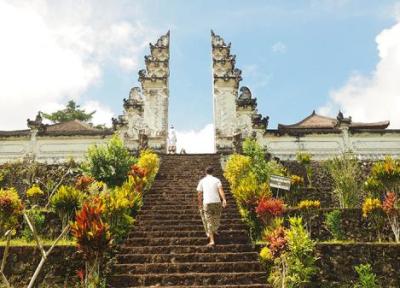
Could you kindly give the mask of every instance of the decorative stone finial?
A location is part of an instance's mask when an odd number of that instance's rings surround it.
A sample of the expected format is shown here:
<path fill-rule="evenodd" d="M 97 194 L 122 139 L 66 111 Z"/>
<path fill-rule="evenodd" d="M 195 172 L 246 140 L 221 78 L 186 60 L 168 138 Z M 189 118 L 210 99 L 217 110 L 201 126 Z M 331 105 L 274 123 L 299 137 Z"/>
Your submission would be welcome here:
<path fill-rule="evenodd" d="M 33 120 L 27 119 L 27 126 L 31 129 L 35 129 L 42 130 L 44 127 L 43 122 L 42 124 L 43 119 L 41 115 L 41 111 L 38 111 L 38 112 L 36 116 L 35 120 Z"/>
<path fill-rule="evenodd" d="M 231 43 L 226 44 L 224 40 L 221 36 L 217 35 L 211 29 L 211 33 L 212 47 L 230 48 L 231 44 Z"/>
<path fill-rule="evenodd" d="M 339 110 L 337 117 L 336 117 L 338 122 L 337 125 L 337 126 L 341 126 L 342 124 L 349 125 L 351 124 L 352 120 L 351 116 L 347 117 L 344 117 L 343 113 Z"/>

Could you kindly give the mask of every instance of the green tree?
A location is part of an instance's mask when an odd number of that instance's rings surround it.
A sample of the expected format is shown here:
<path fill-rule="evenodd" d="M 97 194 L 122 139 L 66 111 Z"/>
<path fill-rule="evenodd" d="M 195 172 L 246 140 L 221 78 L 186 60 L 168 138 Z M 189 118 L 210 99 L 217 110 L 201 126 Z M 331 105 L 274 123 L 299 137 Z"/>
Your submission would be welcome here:
<path fill-rule="evenodd" d="M 68 122 L 66 121 L 77 120 L 84 121 L 86 122 L 92 119 L 93 115 L 96 111 L 95 111 L 88 113 L 83 109 L 79 109 L 81 105 L 77 105 L 73 100 L 70 100 L 67 104 L 65 109 L 59 110 L 50 114 L 44 113 L 42 113 L 42 116 L 47 119 L 55 123 Z"/>

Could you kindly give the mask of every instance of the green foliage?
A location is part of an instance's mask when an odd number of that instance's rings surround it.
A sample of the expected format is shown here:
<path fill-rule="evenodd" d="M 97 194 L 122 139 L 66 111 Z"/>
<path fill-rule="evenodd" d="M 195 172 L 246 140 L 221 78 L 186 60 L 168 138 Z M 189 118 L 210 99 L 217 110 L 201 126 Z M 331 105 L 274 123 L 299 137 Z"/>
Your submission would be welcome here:
<path fill-rule="evenodd" d="M 108 224 L 109 222 L 111 235 L 118 241 L 123 239 L 127 233 L 130 227 L 133 223 L 134 219 L 131 215 L 136 213 L 142 205 L 142 194 L 138 191 L 135 190 L 135 184 L 130 176 L 126 182 L 122 186 L 118 186 L 109 191 L 104 191 L 101 195 L 102 202 L 104 203 L 104 216 Z"/>
<path fill-rule="evenodd" d="M 296 159 L 299 163 L 305 167 L 308 182 L 308 186 L 311 187 L 312 185 L 312 176 L 313 172 L 311 164 L 311 160 L 312 158 L 310 153 L 298 151 L 296 154 Z"/>
<path fill-rule="evenodd" d="M 145 170 L 147 174 L 146 185 L 146 190 L 148 190 L 151 186 L 158 172 L 160 163 L 160 160 L 157 154 L 149 150 L 145 150 L 140 153 L 140 155 L 137 164 L 139 167 Z"/>
<path fill-rule="evenodd" d="M 268 281 L 276 287 L 306 287 L 311 283 L 312 277 L 316 274 L 317 270 L 315 263 L 316 263 L 316 258 L 314 255 L 315 247 L 315 243 L 310 239 L 309 235 L 303 226 L 301 218 L 293 217 L 289 218 L 290 228 L 286 233 L 287 246 L 287 250 L 275 259 Z"/>
<path fill-rule="evenodd" d="M 334 185 L 333 194 L 340 206 L 340 208 L 351 208 L 359 206 L 361 200 L 363 196 L 362 190 L 362 186 L 360 182 L 361 176 L 361 170 L 358 163 L 357 159 L 351 155 L 345 154 L 340 157 L 336 157 L 326 162 L 326 166 L 332 177 Z"/>
<path fill-rule="evenodd" d="M 330 212 L 325 214 L 325 225 L 328 230 L 331 234 L 335 240 L 343 240 L 344 238 L 344 234 L 342 226 L 342 215 L 340 210 L 334 210 Z"/>
<path fill-rule="evenodd" d="M 395 160 L 388 155 L 383 161 L 379 161 L 375 163 L 372 167 L 370 175 L 365 183 L 365 187 L 367 191 L 371 192 L 373 196 L 378 197 L 387 192 L 391 191 L 396 193 L 400 193 L 400 160 Z"/>
<path fill-rule="evenodd" d="M 83 109 L 79 109 L 80 106 L 76 104 L 73 100 L 71 100 L 65 105 L 67 106 L 63 110 L 59 110 L 50 114 L 44 113 L 42 113 L 42 116 L 47 119 L 53 122 L 54 123 L 58 123 L 65 122 L 73 120 L 78 120 L 86 122 L 92 119 L 93 115 L 96 111 L 95 111 L 88 113 Z"/>
<path fill-rule="evenodd" d="M 358 281 L 355 283 L 354 288 L 377 288 L 381 287 L 378 283 L 376 277 L 377 276 L 373 273 L 372 268 L 370 264 L 361 264 L 359 265 L 354 267 L 358 275 Z"/>
<path fill-rule="evenodd" d="M 41 235 L 42 231 L 45 226 L 45 216 L 43 213 L 43 211 L 36 208 L 33 208 L 29 210 L 26 210 L 26 213 L 30 220 L 32 224 L 35 228 L 38 234 Z M 32 241 L 34 239 L 33 234 L 28 225 L 25 225 L 23 229 L 21 234 L 22 238 L 28 241 Z"/>
<path fill-rule="evenodd" d="M 255 210 L 260 199 L 271 197 L 271 193 L 269 183 L 270 176 L 273 174 L 278 175 L 284 175 L 286 172 L 282 165 L 274 161 L 265 161 L 265 152 L 255 140 L 246 139 L 243 144 L 243 149 L 244 155 L 235 154 L 230 156 L 226 164 L 224 175 L 230 184 L 233 195 L 240 208 L 242 217 L 249 226 L 252 240 L 255 241 L 261 237 L 261 233 L 263 229 L 262 224 Z"/>
<path fill-rule="evenodd" d="M 265 159 L 265 153 L 259 144 L 254 140 L 250 139 L 246 139 L 243 143 L 243 154 L 250 158 L 250 166 L 252 170 L 256 176 L 257 182 L 262 183 L 267 182 L 269 179 L 267 164 L 267 162 Z"/>
<path fill-rule="evenodd" d="M 22 214 L 23 210 L 23 205 L 21 200 L 17 192 L 14 188 L 9 189 L 0 189 L 0 232 L 4 232 L 9 229 L 14 229 L 18 223 L 19 218 Z"/>
<path fill-rule="evenodd" d="M 52 207 L 61 219 L 64 228 L 72 218 L 76 211 L 80 209 L 85 196 L 81 191 L 73 187 L 63 185 L 58 188 L 57 192 L 53 195 L 50 201 Z"/>
<path fill-rule="evenodd" d="M 114 135 L 106 145 L 99 146 L 95 145 L 89 148 L 85 163 L 83 163 L 82 168 L 85 172 L 99 181 L 105 182 L 107 185 L 112 187 L 120 185 L 127 179 L 127 175 L 131 165 L 137 161 L 124 146 L 122 141 L 118 135 Z"/>

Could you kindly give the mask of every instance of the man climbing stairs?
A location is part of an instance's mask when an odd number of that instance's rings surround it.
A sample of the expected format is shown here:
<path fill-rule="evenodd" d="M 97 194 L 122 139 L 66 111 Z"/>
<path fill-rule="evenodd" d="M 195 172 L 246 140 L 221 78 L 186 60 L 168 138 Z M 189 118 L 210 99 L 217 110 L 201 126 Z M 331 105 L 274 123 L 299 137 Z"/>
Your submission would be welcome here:
<path fill-rule="evenodd" d="M 144 204 L 135 224 L 117 257 L 117 262 L 113 268 L 113 273 L 109 280 L 109 287 L 138 287 L 142 286 L 193 287 L 266 287 L 266 274 L 259 263 L 257 254 L 250 243 L 245 224 L 241 220 L 237 208 L 226 181 L 223 177 L 218 154 L 199 154 L 197 155 L 162 155 L 161 160 L 161 167 L 152 188 L 144 197 Z M 213 247 L 205 247 L 208 242 L 206 237 L 197 205 L 197 196 L 196 187 L 198 182 L 204 175 L 204 169 L 211 164 L 215 170 L 215 176 L 221 179 L 226 195 L 228 206 L 223 210 L 219 234 L 216 238 L 217 245 Z"/>

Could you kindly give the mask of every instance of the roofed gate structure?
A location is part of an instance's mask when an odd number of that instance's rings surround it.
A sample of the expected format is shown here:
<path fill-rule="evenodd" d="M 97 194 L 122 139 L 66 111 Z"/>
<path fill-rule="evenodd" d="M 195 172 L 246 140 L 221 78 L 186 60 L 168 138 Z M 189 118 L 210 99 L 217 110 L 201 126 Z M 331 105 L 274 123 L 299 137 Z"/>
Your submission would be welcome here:
<path fill-rule="evenodd" d="M 294 159 L 298 151 L 306 151 L 312 154 L 314 160 L 323 160 L 344 152 L 352 152 L 362 159 L 377 159 L 389 155 L 400 158 L 400 130 L 387 129 L 389 122 L 365 123 L 352 122 L 351 117 L 346 117 L 340 112 L 335 119 L 313 113 L 300 122 L 290 125 L 279 124 L 277 129 L 268 129 L 268 117 L 263 116 L 257 112 L 257 101 L 248 87 L 240 86 L 242 71 L 236 67 L 235 56 L 231 52 L 231 43 L 225 43 L 223 38 L 211 31 L 214 119 L 216 152 L 225 155 L 240 151 L 243 139 L 250 137 L 255 139 L 273 156 L 285 160 Z M 29 129 L 13 131 L 0 131 L 0 163 L 27 158 L 50 163 L 65 161 L 72 157 L 78 161 L 83 160 L 88 147 L 93 144 L 99 144 L 107 142 L 114 132 L 118 132 L 127 147 L 132 151 L 150 148 L 161 153 L 166 152 L 168 123 L 170 36 L 169 32 L 157 40 L 154 44 L 150 43 L 150 55 L 145 56 L 145 69 L 139 71 L 140 87 L 134 87 L 130 90 L 129 97 L 123 100 L 123 114 L 112 119 L 113 129 L 98 129 L 86 123 L 75 121 L 50 125 L 44 124 L 39 113 L 35 120 L 28 120 Z"/>

